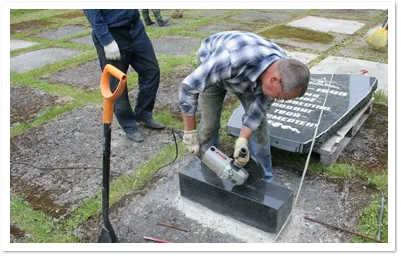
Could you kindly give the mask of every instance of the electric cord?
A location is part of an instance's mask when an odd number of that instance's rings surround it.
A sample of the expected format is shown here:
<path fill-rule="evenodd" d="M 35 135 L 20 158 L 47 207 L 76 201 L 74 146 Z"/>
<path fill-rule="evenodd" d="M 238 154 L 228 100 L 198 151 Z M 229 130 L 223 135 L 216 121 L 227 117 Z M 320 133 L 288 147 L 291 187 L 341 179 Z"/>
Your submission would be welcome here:
<path fill-rule="evenodd" d="M 33 165 L 32 163 L 19 161 L 11 161 L 10 164 L 18 164 L 25 165 L 41 170 L 65 170 L 80 169 L 84 169 L 84 170 L 88 169 L 92 169 L 103 170 L 103 168 L 97 167 L 83 166 L 79 166 L 59 167 L 44 167 Z M 163 168 L 168 166 L 175 162 L 177 160 L 178 156 L 178 146 L 176 138 L 174 131 L 174 129 L 172 129 L 172 132 L 174 140 L 176 152 L 174 160 L 165 165 L 162 166 L 157 169 L 153 174 L 155 174 Z"/>

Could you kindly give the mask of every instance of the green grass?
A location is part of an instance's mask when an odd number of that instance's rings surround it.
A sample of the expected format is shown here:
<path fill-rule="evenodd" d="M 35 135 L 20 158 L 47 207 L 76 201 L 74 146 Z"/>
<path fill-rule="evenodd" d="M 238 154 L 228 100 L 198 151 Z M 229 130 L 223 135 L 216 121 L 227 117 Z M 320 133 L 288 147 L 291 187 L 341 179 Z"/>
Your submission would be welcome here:
<path fill-rule="evenodd" d="M 57 15 L 71 12 L 77 10 L 61 9 L 11 9 L 10 12 L 11 16 L 10 17 L 10 24 L 18 23 L 33 20 L 39 20 L 47 18 L 53 16 Z"/>
<path fill-rule="evenodd" d="M 373 93 L 374 101 L 376 103 L 382 104 L 386 104 L 387 106 L 388 102 L 388 97 L 384 91 L 382 90 L 378 90 Z"/>
<path fill-rule="evenodd" d="M 296 40 L 307 42 L 315 42 L 328 44 L 332 42 L 334 38 L 331 34 L 316 31 L 312 30 L 283 25 L 280 25 L 259 33 L 263 37 L 275 39 L 284 38 L 290 38 Z"/>

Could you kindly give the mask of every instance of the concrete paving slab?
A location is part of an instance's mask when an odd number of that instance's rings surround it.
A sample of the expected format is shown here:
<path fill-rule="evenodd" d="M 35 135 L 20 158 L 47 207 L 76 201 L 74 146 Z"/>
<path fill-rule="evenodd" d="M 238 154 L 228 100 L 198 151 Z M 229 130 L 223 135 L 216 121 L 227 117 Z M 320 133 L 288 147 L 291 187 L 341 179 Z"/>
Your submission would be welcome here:
<path fill-rule="evenodd" d="M 190 18 L 186 17 L 186 18 L 175 19 L 171 18 L 169 22 L 165 25 L 162 27 L 158 26 L 158 23 L 157 25 L 156 20 L 152 15 L 151 17 L 152 21 L 155 22 L 155 24 L 149 25 L 146 26 L 146 27 L 149 31 L 147 32 L 151 32 L 152 31 L 148 29 L 156 30 L 160 31 L 161 30 L 165 30 L 170 28 L 187 26 L 192 23 L 194 23 L 198 21 L 197 19 Z M 168 19 L 169 17 L 170 16 L 162 15 L 164 19 Z"/>
<path fill-rule="evenodd" d="M 27 41 L 21 40 L 11 39 L 10 42 L 10 51 L 16 50 L 18 49 L 27 48 L 38 44 L 40 43 Z"/>
<path fill-rule="evenodd" d="M 286 51 L 287 56 L 292 59 L 296 59 L 306 64 L 315 59 L 318 55 L 313 54 L 309 53 L 298 52 Z"/>
<path fill-rule="evenodd" d="M 103 134 L 102 111 L 100 106 L 87 105 L 63 114 L 45 124 L 41 125 L 11 139 L 10 152 L 10 159 L 14 161 L 25 161 L 39 167 L 95 167 L 102 168 Z M 14 164 L 11 168 L 11 186 L 12 192 L 27 196 L 27 200 L 34 206 L 55 217 L 67 214 L 73 206 L 79 204 L 82 200 L 95 194 L 100 189 L 102 169 L 92 169 L 41 170 L 22 164 Z M 173 142 L 171 132 L 167 130 L 157 131 L 143 128 L 144 142 L 136 143 L 128 140 L 114 117 L 112 128 L 111 153 L 111 181 L 119 176 L 132 173 L 145 161 Z"/>
<path fill-rule="evenodd" d="M 234 30 L 247 31 L 253 32 L 262 28 L 262 26 L 258 25 L 256 26 L 243 23 L 236 23 L 220 22 L 216 22 L 218 23 L 213 23 L 206 25 L 201 26 L 195 29 L 196 31 L 206 33 L 211 35 L 217 33 L 217 32 Z"/>
<path fill-rule="evenodd" d="M 254 21 L 273 22 L 280 22 L 291 18 L 293 14 L 289 13 L 268 12 L 263 12 L 255 10 L 253 11 L 243 13 L 230 17 L 230 19 L 239 21 L 238 20 L 254 22 Z"/>
<path fill-rule="evenodd" d="M 287 25 L 291 26 L 304 28 L 309 29 L 326 32 L 331 32 L 347 34 L 351 35 L 361 28 L 366 24 L 355 21 L 351 21 L 336 19 L 330 19 L 318 17 L 308 16 L 307 17 L 288 23 Z"/>
<path fill-rule="evenodd" d="M 179 55 L 184 55 L 191 54 L 196 52 L 200 46 L 202 39 L 198 38 L 187 37 L 173 36 L 163 36 L 165 37 L 160 37 L 151 41 L 156 54 Z"/>
<path fill-rule="evenodd" d="M 65 59 L 70 58 L 79 54 L 83 52 L 71 49 L 59 48 L 48 48 L 46 49 L 42 49 L 29 52 L 15 56 L 11 57 L 10 63 L 11 61 L 10 67 L 11 71 L 18 72 L 25 72 L 40 68 L 45 66 L 49 64 L 64 60 Z"/>
<path fill-rule="evenodd" d="M 361 69 L 367 69 L 368 73 L 367 75 L 378 78 L 378 86 L 377 90 L 383 90 L 387 95 L 388 87 L 388 64 L 374 62 L 368 61 L 349 58 L 340 57 L 336 56 L 329 56 L 317 65 L 310 69 L 310 73 L 323 74 L 327 73 L 344 74 L 360 74 Z"/>
<path fill-rule="evenodd" d="M 219 17 L 223 16 L 228 15 L 234 11 L 236 10 L 224 9 L 193 9 L 191 10 L 185 10 L 183 16 L 186 17 L 200 18 L 203 17 Z M 179 10 L 180 12 L 183 10 Z"/>
<path fill-rule="evenodd" d="M 46 38 L 51 40 L 55 40 L 69 36 L 83 32 L 87 29 L 86 27 L 82 26 L 77 26 L 72 25 L 68 26 L 60 27 L 59 28 L 47 31 L 42 32 L 34 35 L 35 37 Z"/>
<path fill-rule="evenodd" d="M 368 21 L 372 20 L 378 15 L 383 12 L 382 10 L 368 9 L 322 9 L 314 13 L 314 16 L 321 16 L 327 18 L 342 19 L 349 20 Z"/>
<path fill-rule="evenodd" d="M 84 44 L 90 46 L 94 46 L 93 40 L 92 39 L 92 35 L 87 35 L 89 36 L 79 37 L 81 38 L 72 39 L 71 42 L 82 44 Z"/>
<path fill-rule="evenodd" d="M 281 44 L 302 48 L 320 51 L 325 51 L 329 49 L 335 45 L 341 42 L 345 37 L 344 35 L 331 33 L 334 37 L 333 41 L 332 42 L 328 44 L 316 42 L 309 42 L 301 41 L 294 39 L 287 38 L 283 38 L 271 39 L 275 42 Z"/>
<path fill-rule="evenodd" d="M 198 204 L 181 197 L 179 189 L 178 174 L 182 167 L 189 162 L 190 157 L 183 157 L 182 159 L 169 167 L 162 169 L 154 180 L 154 184 L 144 187 L 144 192 L 137 192 L 132 196 L 128 196 L 120 203 L 111 208 L 111 222 L 121 242 L 128 243 L 134 243 L 147 242 L 142 237 L 146 235 L 179 243 L 221 243 L 234 242 L 257 243 L 272 243 L 276 235 L 264 232 L 212 211 Z M 305 215 L 316 217 L 321 220 L 354 230 L 358 228 L 358 212 L 369 204 L 371 200 L 371 190 L 364 188 L 360 185 L 351 185 L 345 184 L 341 186 L 326 182 L 318 178 L 307 178 L 299 199 L 298 208 L 293 211 L 293 217 L 278 242 L 318 243 L 323 242 L 328 243 L 347 242 L 353 237 L 348 234 L 312 223 L 303 219 Z M 300 176 L 293 171 L 288 171 L 274 166 L 275 182 L 279 185 L 292 189 L 296 192 L 300 181 Z M 82 238 L 90 242 L 96 242 L 101 228 L 101 216 L 91 220 L 77 231 Z M 189 233 L 159 226 L 156 222 L 167 222 L 180 225 L 191 230 Z"/>
<path fill-rule="evenodd" d="M 71 99 L 66 97 L 62 97 L 54 95 L 49 94 L 43 91 L 39 90 L 26 86 L 14 86 L 10 88 L 10 125 L 17 125 L 15 124 L 26 122 L 34 118 L 47 108 L 51 106 L 58 105 L 62 105 L 67 103 L 71 101 Z"/>

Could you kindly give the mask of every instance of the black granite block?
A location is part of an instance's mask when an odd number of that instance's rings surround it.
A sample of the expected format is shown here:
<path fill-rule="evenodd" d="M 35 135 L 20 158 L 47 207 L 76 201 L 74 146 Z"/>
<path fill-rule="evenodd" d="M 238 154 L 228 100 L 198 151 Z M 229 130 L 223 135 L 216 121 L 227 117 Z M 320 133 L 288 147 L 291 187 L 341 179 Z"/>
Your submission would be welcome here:
<path fill-rule="evenodd" d="M 229 182 L 221 180 L 215 173 L 201 163 L 199 159 L 196 159 L 180 171 L 179 178 L 181 196 L 198 203 L 216 212 L 233 218 L 243 223 L 267 232 L 277 233 L 283 225 L 292 209 L 293 197 L 293 191 L 261 180 L 257 177 L 247 181 L 246 185 L 237 186 Z"/>

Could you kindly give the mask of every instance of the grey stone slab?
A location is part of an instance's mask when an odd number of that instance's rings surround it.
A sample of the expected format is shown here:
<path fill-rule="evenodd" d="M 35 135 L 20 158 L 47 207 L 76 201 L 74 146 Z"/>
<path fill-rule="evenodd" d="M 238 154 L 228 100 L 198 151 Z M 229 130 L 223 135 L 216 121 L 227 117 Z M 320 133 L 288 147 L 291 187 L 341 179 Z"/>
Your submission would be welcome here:
<path fill-rule="evenodd" d="M 45 66 L 49 64 L 64 60 L 65 59 L 70 58 L 79 54 L 83 52 L 71 49 L 59 48 L 49 48 L 47 49 L 42 49 L 29 52 L 15 56 L 11 57 L 10 64 L 11 71 L 20 72 L 25 72 L 40 68 Z"/>
<path fill-rule="evenodd" d="M 352 21 L 336 19 L 330 19 L 318 17 L 308 16 L 307 17 L 288 23 L 287 25 L 291 26 L 304 28 L 318 31 L 327 32 L 331 32 L 347 34 L 352 34 L 364 26 L 366 24 L 355 21 Z"/>
<path fill-rule="evenodd" d="M 184 10 L 183 16 L 186 17 L 186 16 L 191 17 L 197 18 L 208 17 L 219 17 L 223 16 L 228 15 L 234 11 L 236 10 L 224 9 L 193 9 L 191 10 Z M 180 12 L 183 10 L 179 10 Z"/>
<path fill-rule="evenodd" d="M 249 12 L 243 13 L 230 17 L 230 19 L 246 21 L 251 21 L 251 22 L 255 21 L 274 22 L 280 22 L 291 18 L 293 14 L 287 13 L 280 13 L 272 11 L 270 12 L 263 12 L 255 10 Z"/>
<path fill-rule="evenodd" d="M 157 54 L 180 55 L 185 55 L 195 53 L 199 47 L 202 39 L 194 38 L 190 37 L 170 36 L 165 36 L 152 40 L 153 48 Z"/>
<path fill-rule="evenodd" d="M 11 139 L 10 150 L 10 160 L 26 161 L 40 167 L 98 167 L 99 169 L 40 170 L 23 164 L 16 164 L 11 167 L 11 190 L 28 197 L 33 195 L 41 197 L 35 204 L 47 213 L 52 206 L 63 207 L 65 214 L 75 205 L 79 204 L 82 200 L 93 195 L 101 190 L 103 139 L 102 108 L 99 106 L 87 105 L 65 113 L 45 123 Z M 127 139 L 122 129 L 114 117 L 112 128 L 111 151 L 111 181 L 119 176 L 132 173 L 151 157 L 173 142 L 171 132 L 167 130 L 158 131 L 142 128 L 145 140 L 141 143 L 136 143 Z"/>
<path fill-rule="evenodd" d="M 79 37 L 81 38 L 72 39 L 71 42 L 82 44 L 84 44 L 90 46 L 94 46 L 93 40 L 92 39 L 92 35 L 87 35 L 89 36 Z"/>
<path fill-rule="evenodd" d="M 17 123 L 27 122 L 28 121 L 35 118 L 37 116 L 48 107 L 56 105 L 62 105 L 72 100 L 71 99 L 54 95 L 49 94 L 43 91 L 34 89 L 30 87 L 24 86 L 13 86 L 10 90 L 10 124 L 13 125 Z"/>
<path fill-rule="evenodd" d="M 339 74 L 360 74 L 361 70 L 364 69 L 368 70 L 367 75 L 378 78 L 378 86 L 377 90 L 383 90 L 387 95 L 388 89 L 388 64 L 380 63 L 375 62 L 342 57 L 334 56 L 329 56 L 317 65 L 310 69 L 311 73 L 322 74 L 332 73 Z"/>
<path fill-rule="evenodd" d="M 287 56 L 292 59 L 296 59 L 306 64 L 311 61 L 315 59 L 318 55 L 313 54 L 309 53 L 286 51 Z"/>
<path fill-rule="evenodd" d="M 47 31 L 42 32 L 34 35 L 36 37 L 46 38 L 48 39 L 55 40 L 69 36 L 83 32 L 86 30 L 86 27 L 82 26 L 77 26 L 72 25 L 68 26 L 60 27 L 59 28 Z"/>
<path fill-rule="evenodd" d="M 327 18 L 344 19 L 348 20 L 352 20 L 367 21 L 372 20 L 378 15 L 383 12 L 382 10 L 368 9 L 322 9 L 313 14 L 316 16 L 321 16 Z"/>
<path fill-rule="evenodd" d="M 223 31 L 239 30 L 240 31 L 249 31 L 251 32 L 257 30 L 261 28 L 261 26 L 257 26 L 241 23 L 216 22 L 218 23 L 213 23 L 206 25 L 201 26 L 195 29 L 196 31 L 210 34 L 214 34 Z"/>
<path fill-rule="evenodd" d="M 339 34 L 331 34 L 335 37 L 334 38 L 332 42 L 328 44 L 316 42 L 307 42 L 294 39 L 286 38 L 277 38 L 271 39 L 275 42 L 281 44 L 302 48 L 320 51 L 325 51 L 332 47 L 343 40 L 346 36 Z"/>
<path fill-rule="evenodd" d="M 10 51 L 16 50 L 18 49 L 27 48 L 38 44 L 40 43 L 27 41 L 21 40 L 11 39 L 10 42 Z"/>

